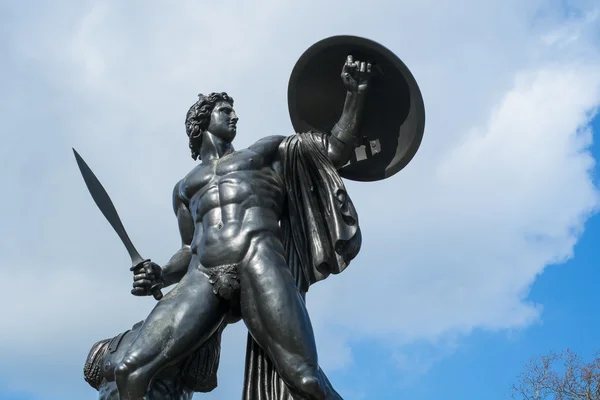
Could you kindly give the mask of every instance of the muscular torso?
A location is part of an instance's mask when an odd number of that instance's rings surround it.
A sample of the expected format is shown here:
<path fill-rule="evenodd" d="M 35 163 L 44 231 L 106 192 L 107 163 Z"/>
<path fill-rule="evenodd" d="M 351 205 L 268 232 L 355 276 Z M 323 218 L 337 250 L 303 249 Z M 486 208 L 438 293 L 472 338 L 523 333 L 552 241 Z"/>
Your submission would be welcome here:
<path fill-rule="evenodd" d="M 189 173 L 180 183 L 180 192 L 191 213 L 194 224 L 194 235 L 191 245 L 192 252 L 203 267 L 210 268 L 226 264 L 237 264 L 242 262 L 247 255 L 253 242 L 265 236 L 279 237 L 279 219 L 281 215 L 285 193 L 283 181 L 280 172 L 278 157 L 278 149 L 283 137 L 268 137 L 244 150 L 234 152 L 217 159 L 204 162 Z"/>

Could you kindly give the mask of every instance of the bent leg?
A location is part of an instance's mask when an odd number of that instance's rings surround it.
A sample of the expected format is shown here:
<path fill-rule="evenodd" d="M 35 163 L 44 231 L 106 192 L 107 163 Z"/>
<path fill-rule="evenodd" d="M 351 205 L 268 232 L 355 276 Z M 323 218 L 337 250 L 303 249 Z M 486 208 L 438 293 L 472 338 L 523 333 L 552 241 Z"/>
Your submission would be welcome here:
<path fill-rule="evenodd" d="M 151 380 L 162 368 L 181 359 L 200 346 L 213 334 L 223 321 L 228 308 L 227 304 L 219 300 L 212 292 L 212 285 L 208 282 L 208 278 L 198 270 L 194 269 L 188 272 L 175 288 L 158 303 L 144 323 L 122 360 L 115 369 L 115 377 L 121 400 L 143 400 Z"/>
<path fill-rule="evenodd" d="M 251 258 L 240 270 L 241 298 L 242 316 L 252 336 L 269 356 L 281 378 L 285 381 L 292 393 L 299 399 L 317 400 L 342 399 L 330 386 L 319 366 L 313 331 L 305 304 L 296 287 L 283 255 L 283 247 L 278 240 L 264 240 L 257 243 Z"/>

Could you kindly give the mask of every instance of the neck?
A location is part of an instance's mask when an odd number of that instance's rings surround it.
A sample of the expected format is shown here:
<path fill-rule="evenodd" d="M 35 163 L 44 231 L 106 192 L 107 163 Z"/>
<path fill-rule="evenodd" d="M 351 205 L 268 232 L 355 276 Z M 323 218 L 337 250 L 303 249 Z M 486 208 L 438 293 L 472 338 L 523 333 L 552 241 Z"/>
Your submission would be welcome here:
<path fill-rule="evenodd" d="M 225 141 L 219 138 L 208 131 L 205 131 L 202 135 L 202 142 L 200 154 L 201 161 L 208 161 L 214 159 L 218 159 L 227 153 L 233 150 L 232 144 Z"/>

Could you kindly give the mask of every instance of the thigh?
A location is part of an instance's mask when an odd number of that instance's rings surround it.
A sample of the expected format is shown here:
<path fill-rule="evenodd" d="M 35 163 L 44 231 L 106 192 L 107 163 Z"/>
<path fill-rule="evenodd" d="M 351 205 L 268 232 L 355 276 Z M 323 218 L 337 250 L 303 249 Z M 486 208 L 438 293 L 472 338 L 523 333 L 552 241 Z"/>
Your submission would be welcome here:
<path fill-rule="evenodd" d="M 283 251 L 283 247 L 279 241 L 263 241 L 258 243 L 249 261 L 240 269 L 241 303 L 242 316 L 250 332 L 261 347 L 265 350 L 280 372 L 285 375 L 286 366 L 302 366 L 318 368 L 316 346 L 312 326 L 304 301 L 297 289 L 286 262 Z"/>
<path fill-rule="evenodd" d="M 203 344 L 217 329 L 223 321 L 228 308 L 227 304 L 219 300 L 212 291 L 212 285 L 208 282 L 208 278 L 198 270 L 194 269 L 188 272 L 175 288 L 161 299 L 141 327 L 139 333 L 128 349 L 126 356 L 134 359 L 139 366 L 143 366 L 149 363 L 158 363 L 162 367 L 173 362 L 178 361 Z"/>

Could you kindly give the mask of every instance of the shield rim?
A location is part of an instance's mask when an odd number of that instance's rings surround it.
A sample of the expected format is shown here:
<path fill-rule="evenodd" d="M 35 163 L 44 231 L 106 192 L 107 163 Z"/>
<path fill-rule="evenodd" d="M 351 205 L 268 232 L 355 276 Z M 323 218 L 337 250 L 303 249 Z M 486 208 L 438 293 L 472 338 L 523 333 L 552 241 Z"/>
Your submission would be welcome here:
<path fill-rule="evenodd" d="M 383 176 L 374 179 L 366 173 L 364 177 L 359 174 L 346 174 L 343 167 L 338 172 L 343 178 L 355 181 L 372 182 L 387 179 L 406 167 L 414 157 L 420 147 L 423 138 L 426 118 L 424 103 L 421 91 L 412 73 L 400 58 L 390 50 L 381 44 L 368 38 L 350 35 L 337 35 L 320 40 L 308 48 L 300 57 L 293 68 L 288 85 L 288 109 L 292 125 L 296 132 L 301 133 L 307 127 L 314 129 L 309 123 L 301 118 L 297 112 L 296 101 L 296 82 L 307 64 L 315 55 L 337 45 L 354 45 L 380 54 L 394 64 L 404 78 L 409 88 L 410 101 L 409 116 L 414 113 L 416 114 L 414 123 L 416 131 L 410 144 L 405 147 L 403 156 L 392 166 L 386 167 Z"/>

